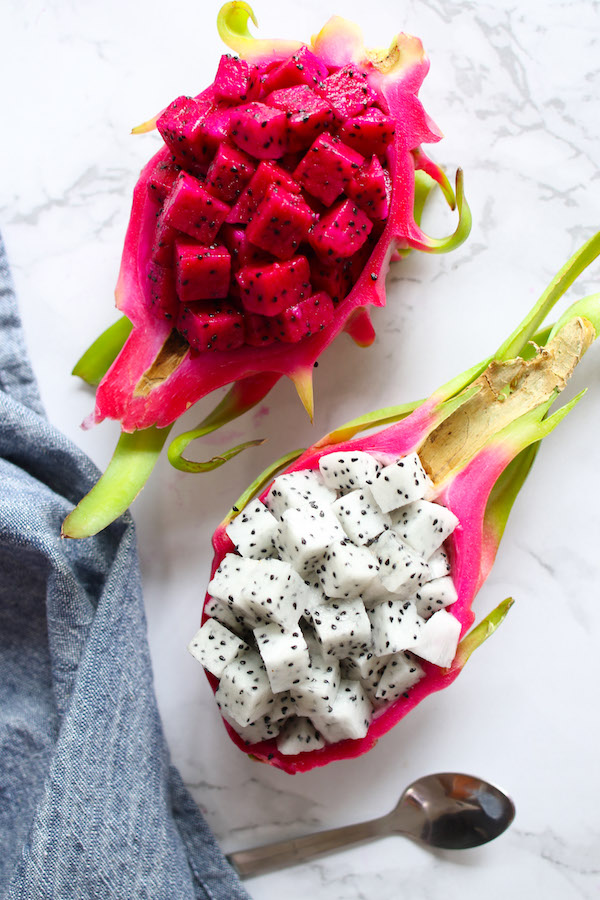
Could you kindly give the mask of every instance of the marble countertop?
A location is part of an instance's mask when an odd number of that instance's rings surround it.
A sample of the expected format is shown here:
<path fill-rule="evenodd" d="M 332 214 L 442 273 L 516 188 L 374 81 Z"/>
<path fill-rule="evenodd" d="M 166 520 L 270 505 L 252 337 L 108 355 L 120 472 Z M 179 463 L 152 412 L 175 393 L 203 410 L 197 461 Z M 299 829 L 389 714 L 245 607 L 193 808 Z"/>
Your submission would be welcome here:
<path fill-rule="evenodd" d="M 388 279 L 388 307 L 374 313 L 378 341 L 366 352 L 342 337 L 325 352 L 316 375 L 316 418 L 314 428 L 304 419 L 290 383 L 280 383 L 260 408 L 205 442 L 209 453 L 248 437 L 266 436 L 269 442 L 208 476 L 182 475 L 162 462 L 135 505 L 157 694 L 174 761 L 227 852 L 386 813 L 408 781 L 429 771 L 456 770 L 479 774 L 505 787 L 517 804 L 514 827 L 488 846 L 459 854 L 429 851 L 394 837 L 247 883 L 255 900 L 312 897 L 316 900 L 432 900 L 542 896 L 554 900 L 596 897 L 600 872 L 600 722 L 596 692 L 600 681 L 599 506 L 596 500 L 600 404 L 600 347 L 592 348 L 568 388 L 568 396 L 589 384 L 589 393 L 545 444 L 515 506 L 494 568 L 475 604 L 478 619 L 509 594 L 517 600 L 506 621 L 449 690 L 428 699 L 363 758 L 295 777 L 251 762 L 226 739 L 202 671 L 184 649 L 197 626 L 210 564 L 210 534 L 237 495 L 269 461 L 363 411 L 420 397 L 489 352 L 507 335 L 568 256 L 599 227 L 600 4 L 586 0 L 533 0 L 529 3 L 425 0 L 404 3 L 347 1 L 336 10 L 314 0 L 292 5 L 255 0 L 262 34 L 306 38 L 335 10 L 363 25 L 368 45 L 384 45 L 401 29 L 422 37 L 432 68 L 419 96 L 446 136 L 432 151 L 451 175 L 461 165 L 475 223 L 469 241 L 450 256 L 413 255 L 393 268 Z M 104 468 L 119 431 L 113 422 L 83 433 L 78 425 L 92 408 L 92 394 L 68 374 L 79 354 L 115 317 L 112 296 L 133 186 L 140 167 L 158 145 L 156 134 L 133 138 L 129 131 L 181 93 L 196 93 L 212 79 L 221 49 L 214 26 L 218 5 L 175 0 L 167 18 L 165 3 L 136 4 L 105 0 L 78 4 L 56 0 L 3 3 L 2 77 L 4 130 L 0 220 L 20 300 L 28 344 L 49 417 Z M 453 220 L 438 198 L 424 225 L 435 234 L 452 230 Z M 593 266 L 568 296 L 572 300 L 599 289 L 600 264 Z M 192 427 L 213 404 L 205 401 L 185 417 L 183 427 Z"/>

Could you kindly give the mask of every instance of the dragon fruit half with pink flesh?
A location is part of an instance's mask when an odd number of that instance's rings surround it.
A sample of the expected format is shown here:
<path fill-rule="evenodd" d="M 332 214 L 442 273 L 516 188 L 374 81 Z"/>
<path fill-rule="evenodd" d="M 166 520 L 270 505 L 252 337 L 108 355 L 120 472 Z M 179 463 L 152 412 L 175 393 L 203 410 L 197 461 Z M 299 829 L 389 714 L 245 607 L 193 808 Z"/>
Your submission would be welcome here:
<path fill-rule="evenodd" d="M 582 270 L 600 254 L 600 232 L 572 256 L 519 327 L 491 357 L 439 389 L 426 401 L 364 416 L 331 433 L 309 449 L 273 464 L 242 496 L 213 535 L 214 559 L 200 630 L 194 639 L 231 738 L 245 753 L 293 774 L 364 753 L 430 693 L 451 685 L 473 651 L 499 626 L 513 600 L 506 600 L 472 630 L 472 604 L 492 566 L 512 504 L 534 460 L 540 443 L 578 402 L 583 392 L 552 414 L 549 409 L 600 330 L 600 293 L 573 304 L 552 327 L 540 328 L 549 310 Z M 215 655 L 209 644 L 216 622 L 226 627 L 221 655 Z M 382 424 L 388 426 L 360 438 L 354 435 Z"/>
<path fill-rule="evenodd" d="M 412 249 L 442 253 L 461 244 L 471 228 L 459 173 L 455 196 L 442 170 L 425 155 L 421 144 L 440 141 L 441 135 L 416 96 L 430 65 L 418 39 L 400 33 L 387 51 L 366 49 L 357 26 L 336 16 L 310 42 L 253 40 L 246 27 L 253 10 L 243 1 L 224 5 L 218 17 L 219 34 L 240 57 L 222 56 L 213 84 L 196 97 L 178 97 L 157 117 L 134 131 L 158 130 L 164 145 L 145 167 L 136 186 L 116 292 L 116 305 L 132 325 L 120 349 L 114 333 L 94 346 L 95 355 L 114 360 L 99 382 L 92 422 L 117 419 L 123 430 L 115 461 L 96 490 L 63 528 L 67 536 L 84 536 L 100 529 L 125 508 L 148 476 L 148 458 L 155 459 L 174 422 L 200 398 L 231 383 L 231 396 L 210 421 L 215 428 L 258 403 L 282 375 L 291 378 L 311 418 L 313 365 L 327 345 L 344 329 L 360 346 L 369 346 L 375 338 L 367 307 L 385 305 L 385 277 L 391 260 Z M 418 225 L 422 197 L 436 181 L 460 215 L 456 232 L 447 239 L 430 239 Z M 173 442 L 168 457 L 179 469 L 199 470 L 182 457 L 181 443 Z M 146 462 L 134 470 L 143 452 Z"/>

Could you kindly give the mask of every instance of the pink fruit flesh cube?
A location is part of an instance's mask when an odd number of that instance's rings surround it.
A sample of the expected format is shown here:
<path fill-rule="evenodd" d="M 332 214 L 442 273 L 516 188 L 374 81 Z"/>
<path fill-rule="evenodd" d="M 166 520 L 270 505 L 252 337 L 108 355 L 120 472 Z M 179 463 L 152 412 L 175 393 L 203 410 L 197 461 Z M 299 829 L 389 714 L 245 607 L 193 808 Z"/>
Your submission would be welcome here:
<path fill-rule="evenodd" d="M 301 84 L 314 85 L 328 77 L 328 69 L 321 60 L 309 51 L 307 47 L 303 47 L 287 59 L 271 68 L 263 78 L 263 87 L 266 92 Z"/>
<path fill-rule="evenodd" d="M 244 228 L 234 226 L 229 224 L 222 225 L 220 235 L 231 256 L 231 264 L 233 272 L 237 271 L 244 266 L 254 263 L 266 261 L 268 257 L 266 253 L 253 245 L 249 241 Z"/>
<path fill-rule="evenodd" d="M 318 257 L 311 261 L 311 283 L 315 291 L 325 291 L 335 303 L 344 299 L 349 293 L 353 285 L 353 279 L 349 260 L 345 259 L 330 261 L 323 260 Z"/>
<path fill-rule="evenodd" d="M 294 343 L 320 331 L 333 320 L 334 312 L 334 306 L 330 297 L 324 292 L 320 292 L 288 308 L 278 315 L 275 320 L 277 325 L 279 339 L 285 342 Z"/>
<path fill-rule="evenodd" d="M 254 65 L 249 65 L 246 61 L 227 54 L 221 57 L 215 78 L 214 86 L 215 99 L 228 101 L 232 103 L 238 104 L 253 100 L 258 96 L 259 88 L 259 79 L 258 68 Z"/>
<path fill-rule="evenodd" d="M 377 97 L 369 86 L 366 73 L 349 64 L 340 69 L 316 86 L 317 91 L 331 104 L 340 118 L 345 121 L 348 117 L 358 115 L 365 111 L 369 105 L 377 101 Z"/>
<path fill-rule="evenodd" d="M 232 350 L 241 347 L 245 340 L 244 318 L 240 311 L 232 307 L 216 302 L 201 301 L 182 306 L 177 321 L 177 328 L 193 349 L 201 352 L 212 350 Z"/>
<path fill-rule="evenodd" d="M 320 219 L 310 233 L 309 240 L 316 252 L 322 257 L 336 259 L 351 257 L 361 248 L 366 241 L 373 227 L 371 222 L 367 215 L 350 200 L 342 200 Z"/>
<path fill-rule="evenodd" d="M 283 189 L 272 185 L 267 191 L 246 231 L 249 240 L 255 245 L 271 253 L 278 259 L 288 259 L 296 253 L 301 243 L 307 238 L 309 229 L 313 223 L 315 216 L 302 198 Z"/>
<path fill-rule="evenodd" d="M 334 114 L 330 104 L 320 97 L 307 85 L 303 85 L 274 91 L 265 99 L 268 104 L 287 113 L 287 142 L 288 152 L 293 152 L 307 148 L 319 133 L 327 130 L 334 123 Z"/>
<path fill-rule="evenodd" d="M 261 161 L 250 181 L 227 217 L 227 222 L 231 223 L 248 224 L 251 220 L 267 190 L 272 185 L 285 188 L 291 193 L 300 193 L 300 187 L 290 175 L 274 162 Z"/>
<path fill-rule="evenodd" d="M 180 169 L 175 163 L 162 160 L 156 166 L 148 180 L 148 192 L 150 197 L 161 205 L 163 203 L 171 189 L 179 173 Z"/>
<path fill-rule="evenodd" d="M 157 128 L 165 143 L 174 155 L 176 163 L 189 164 L 194 160 L 193 144 L 196 139 L 198 126 L 209 106 L 208 101 L 200 101 L 192 97 L 181 96 L 172 102 L 157 119 Z"/>
<path fill-rule="evenodd" d="M 168 267 L 173 267 L 174 263 L 174 244 L 179 232 L 170 225 L 166 223 L 163 216 L 159 215 L 157 219 L 157 223 L 151 253 L 151 259 L 161 266 Z"/>
<path fill-rule="evenodd" d="M 196 239 L 203 244 L 211 244 L 215 238 L 230 209 L 228 205 L 207 192 L 200 181 L 183 171 L 178 177 L 173 189 L 166 201 L 163 209 L 162 218 L 167 225 Z"/>
<path fill-rule="evenodd" d="M 235 201 L 251 178 L 255 170 L 256 166 L 249 156 L 237 148 L 222 142 L 208 169 L 206 177 L 206 188 L 211 194 L 228 203 Z"/>
<path fill-rule="evenodd" d="M 310 295 L 311 290 L 309 265 L 305 256 L 296 256 L 286 261 L 264 266 L 246 266 L 235 275 L 240 288 L 240 296 L 242 304 L 247 311 L 268 316 L 274 316 L 289 306 Z"/>
<path fill-rule="evenodd" d="M 165 268 L 149 260 L 146 269 L 147 280 L 144 286 L 144 294 L 147 306 L 153 314 L 160 318 L 172 319 L 176 317 L 180 307 L 176 292 L 175 275 L 173 268 Z"/>
<path fill-rule="evenodd" d="M 258 102 L 254 102 L 236 110 L 231 119 L 230 137 L 238 147 L 257 159 L 276 159 L 282 156 L 286 151 L 286 114 L 280 110 L 274 109 Z"/>
<path fill-rule="evenodd" d="M 185 302 L 226 298 L 228 293 L 231 269 L 231 260 L 229 252 L 226 247 L 219 245 L 206 246 L 180 238 L 175 245 L 175 254 L 177 278 L 177 291 L 180 301 Z"/>
<path fill-rule="evenodd" d="M 350 181 L 346 188 L 346 194 L 372 219 L 378 220 L 387 218 L 391 196 L 391 181 L 382 166 L 377 156 L 373 156 L 369 163 L 365 163 Z"/>
<path fill-rule="evenodd" d="M 257 347 L 264 346 L 273 343 L 276 339 L 276 322 L 274 318 L 269 318 L 258 314 L 247 313 L 245 317 L 245 340 L 246 344 Z"/>
<path fill-rule="evenodd" d="M 307 192 L 329 206 L 338 198 L 364 161 L 364 157 L 329 134 L 325 133 L 318 136 L 295 170 L 294 176 Z"/>
<path fill-rule="evenodd" d="M 340 128 L 339 133 L 341 140 L 365 156 L 375 154 L 383 156 L 395 133 L 394 121 L 376 108 L 370 108 L 363 115 L 347 119 Z"/>

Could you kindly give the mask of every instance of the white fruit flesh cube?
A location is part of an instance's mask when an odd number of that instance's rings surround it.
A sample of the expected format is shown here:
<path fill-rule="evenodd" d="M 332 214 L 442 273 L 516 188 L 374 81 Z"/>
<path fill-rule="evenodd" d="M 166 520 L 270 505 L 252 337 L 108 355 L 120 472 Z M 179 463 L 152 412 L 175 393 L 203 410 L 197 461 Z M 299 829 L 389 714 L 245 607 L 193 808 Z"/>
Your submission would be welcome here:
<path fill-rule="evenodd" d="M 249 620 L 254 619 L 252 627 L 267 622 L 275 622 L 284 627 L 295 627 L 304 608 L 303 599 L 307 589 L 301 577 L 292 567 L 290 563 L 276 559 L 255 560 L 255 568 L 249 573 L 250 577 L 242 589 L 239 603 L 247 608 Z"/>
<path fill-rule="evenodd" d="M 278 522 L 272 514 L 260 500 L 256 499 L 248 504 L 232 521 L 226 528 L 226 532 L 242 556 L 257 559 L 272 557 L 274 551 L 274 540 L 277 534 Z"/>
<path fill-rule="evenodd" d="M 220 710 L 223 717 L 243 740 L 246 745 L 250 745 L 274 738 L 279 734 L 282 722 L 272 719 L 268 714 L 262 717 L 246 726 L 241 726 L 230 716 L 226 714 L 224 710 Z"/>
<path fill-rule="evenodd" d="M 415 599 L 419 615 L 426 619 L 438 611 L 456 602 L 457 598 L 457 593 L 451 576 L 443 576 L 443 577 L 433 580 L 425 584 L 416 592 Z"/>
<path fill-rule="evenodd" d="M 339 661 L 332 657 L 325 658 L 311 651 L 311 662 L 308 679 L 289 692 L 295 702 L 298 715 L 305 716 L 324 713 L 330 709 L 337 693 L 340 681 L 340 668 Z"/>
<path fill-rule="evenodd" d="M 240 557 L 232 552 L 225 555 L 208 586 L 208 592 L 214 597 L 222 601 L 227 602 L 233 599 L 235 595 L 240 593 L 242 589 L 252 575 L 258 562 L 249 558 Z"/>
<path fill-rule="evenodd" d="M 304 717 L 295 717 L 288 720 L 280 731 L 276 741 L 279 752 L 285 755 L 293 755 L 304 752 L 320 749 L 326 745 L 323 738 L 309 719 Z"/>
<path fill-rule="evenodd" d="M 313 625 L 324 654 L 342 658 L 367 649 L 371 643 L 371 625 L 363 603 L 357 599 L 330 599 L 314 610 L 312 616 Z"/>
<path fill-rule="evenodd" d="M 254 634 L 259 652 L 265 666 L 271 687 L 274 693 L 285 691 L 307 678 L 310 661 L 306 642 L 299 628 L 289 631 L 282 629 L 277 623 L 254 628 Z"/>
<path fill-rule="evenodd" d="M 273 696 L 266 670 L 258 653 L 250 650 L 239 655 L 224 668 L 215 697 L 219 706 L 240 725 L 247 726 L 267 714 L 269 707 L 273 700 Z"/>
<path fill-rule="evenodd" d="M 363 738 L 367 733 L 372 717 L 372 707 L 362 685 L 359 681 L 345 679 L 341 681 L 330 712 L 325 714 L 311 717 L 313 723 L 328 743 L 335 743 L 342 740 Z"/>
<path fill-rule="evenodd" d="M 351 657 L 344 660 L 342 666 L 343 674 L 347 677 L 358 680 L 371 677 L 376 669 L 381 669 L 389 657 L 376 656 L 372 649 L 368 649 L 356 654 Z"/>
<path fill-rule="evenodd" d="M 453 615 L 442 609 L 426 621 L 420 630 L 418 638 L 411 649 L 419 657 L 439 666 L 446 668 L 450 666 L 455 656 L 461 628 L 460 623 Z"/>
<path fill-rule="evenodd" d="M 237 616 L 225 602 L 213 597 L 209 597 L 204 608 L 205 614 L 219 622 L 235 634 L 245 639 L 248 629 L 241 616 Z"/>
<path fill-rule="evenodd" d="M 397 592 L 389 591 L 382 581 L 379 572 L 375 577 L 360 595 L 360 598 L 367 609 L 371 609 L 383 602 L 393 599 L 407 599 L 407 591 L 402 588 Z"/>
<path fill-rule="evenodd" d="M 373 541 L 369 548 L 375 556 L 379 566 L 379 577 L 388 591 L 410 597 L 423 584 L 430 578 L 429 566 L 418 553 L 401 542 L 397 535 L 392 531 L 386 531 Z"/>
<path fill-rule="evenodd" d="M 379 605 L 368 613 L 372 625 L 373 643 L 373 652 L 378 656 L 394 654 L 407 649 L 413 649 L 418 639 L 424 624 L 418 615 L 416 605 L 409 601 L 392 600 Z"/>
<path fill-rule="evenodd" d="M 263 618 L 255 613 L 245 598 L 244 593 L 248 585 L 251 585 L 261 561 L 229 553 L 224 558 L 208 586 L 208 590 L 211 595 L 224 603 L 233 617 L 243 622 L 247 628 L 252 629 L 262 622 Z"/>
<path fill-rule="evenodd" d="M 366 547 L 359 547 L 348 541 L 338 541 L 331 545 L 324 557 L 317 573 L 321 582 L 322 587 L 326 595 L 333 598 L 351 598 L 356 597 L 365 589 L 377 572 L 377 562 L 372 553 Z"/>
<path fill-rule="evenodd" d="M 281 521 L 286 510 L 293 509 L 316 510 L 329 507 L 336 498 L 335 492 L 326 486 L 319 472 L 305 470 L 278 476 L 274 481 L 265 501 L 266 505 L 277 520 Z"/>
<path fill-rule="evenodd" d="M 431 481 L 426 474 L 416 453 L 412 453 L 379 470 L 373 483 L 371 489 L 376 500 L 383 512 L 390 512 L 410 502 L 424 498 L 431 492 L 433 486 Z"/>
<path fill-rule="evenodd" d="M 344 532 L 337 519 L 329 509 L 310 513 L 305 510 L 288 509 L 283 514 L 276 537 L 276 547 L 280 558 L 290 562 L 301 575 L 310 572 L 323 556 L 330 544 L 344 538 Z"/>
<path fill-rule="evenodd" d="M 216 677 L 220 678 L 226 666 L 239 654 L 250 649 L 246 643 L 219 622 L 213 619 L 208 619 L 192 639 L 188 647 L 191 654 L 209 671 Z"/>
<path fill-rule="evenodd" d="M 373 483 L 380 466 L 374 457 L 363 451 L 333 453 L 322 456 L 319 462 L 320 471 L 327 486 L 344 494 L 359 488 L 368 487 Z"/>
<path fill-rule="evenodd" d="M 339 520 L 347 536 L 357 545 L 364 545 L 375 538 L 391 525 L 389 514 L 381 512 L 369 488 L 362 488 L 346 494 L 332 504 L 332 510 Z"/>
<path fill-rule="evenodd" d="M 403 652 L 394 656 L 386 663 L 378 683 L 376 694 L 376 699 L 381 705 L 393 702 L 406 692 L 424 676 L 424 671 L 417 661 L 410 653 Z"/>
<path fill-rule="evenodd" d="M 435 580 L 451 573 L 451 568 L 447 552 L 446 552 L 442 546 L 428 559 L 427 563 L 429 567 L 431 580 Z"/>
<path fill-rule="evenodd" d="M 427 559 L 438 549 L 459 523 L 458 518 L 447 508 L 439 504 L 424 500 L 419 500 L 406 505 L 391 515 L 392 529 L 397 532 L 403 542 L 409 545 Z"/>

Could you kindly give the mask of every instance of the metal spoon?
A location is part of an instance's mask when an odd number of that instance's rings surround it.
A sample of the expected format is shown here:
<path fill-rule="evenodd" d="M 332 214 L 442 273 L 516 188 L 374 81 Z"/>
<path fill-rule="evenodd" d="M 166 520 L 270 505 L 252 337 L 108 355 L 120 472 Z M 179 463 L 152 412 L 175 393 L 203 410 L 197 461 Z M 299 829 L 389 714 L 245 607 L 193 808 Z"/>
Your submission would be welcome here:
<path fill-rule="evenodd" d="M 230 854 L 228 858 L 241 877 L 249 877 L 308 861 L 341 848 L 396 834 L 409 837 L 435 848 L 458 850 L 476 847 L 492 840 L 504 832 L 514 819 L 515 808 L 511 799 L 498 788 L 479 778 L 459 773 L 438 773 L 420 778 L 407 787 L 395 808 L 387 815 L 362 823 L 337 828 Z"/>

